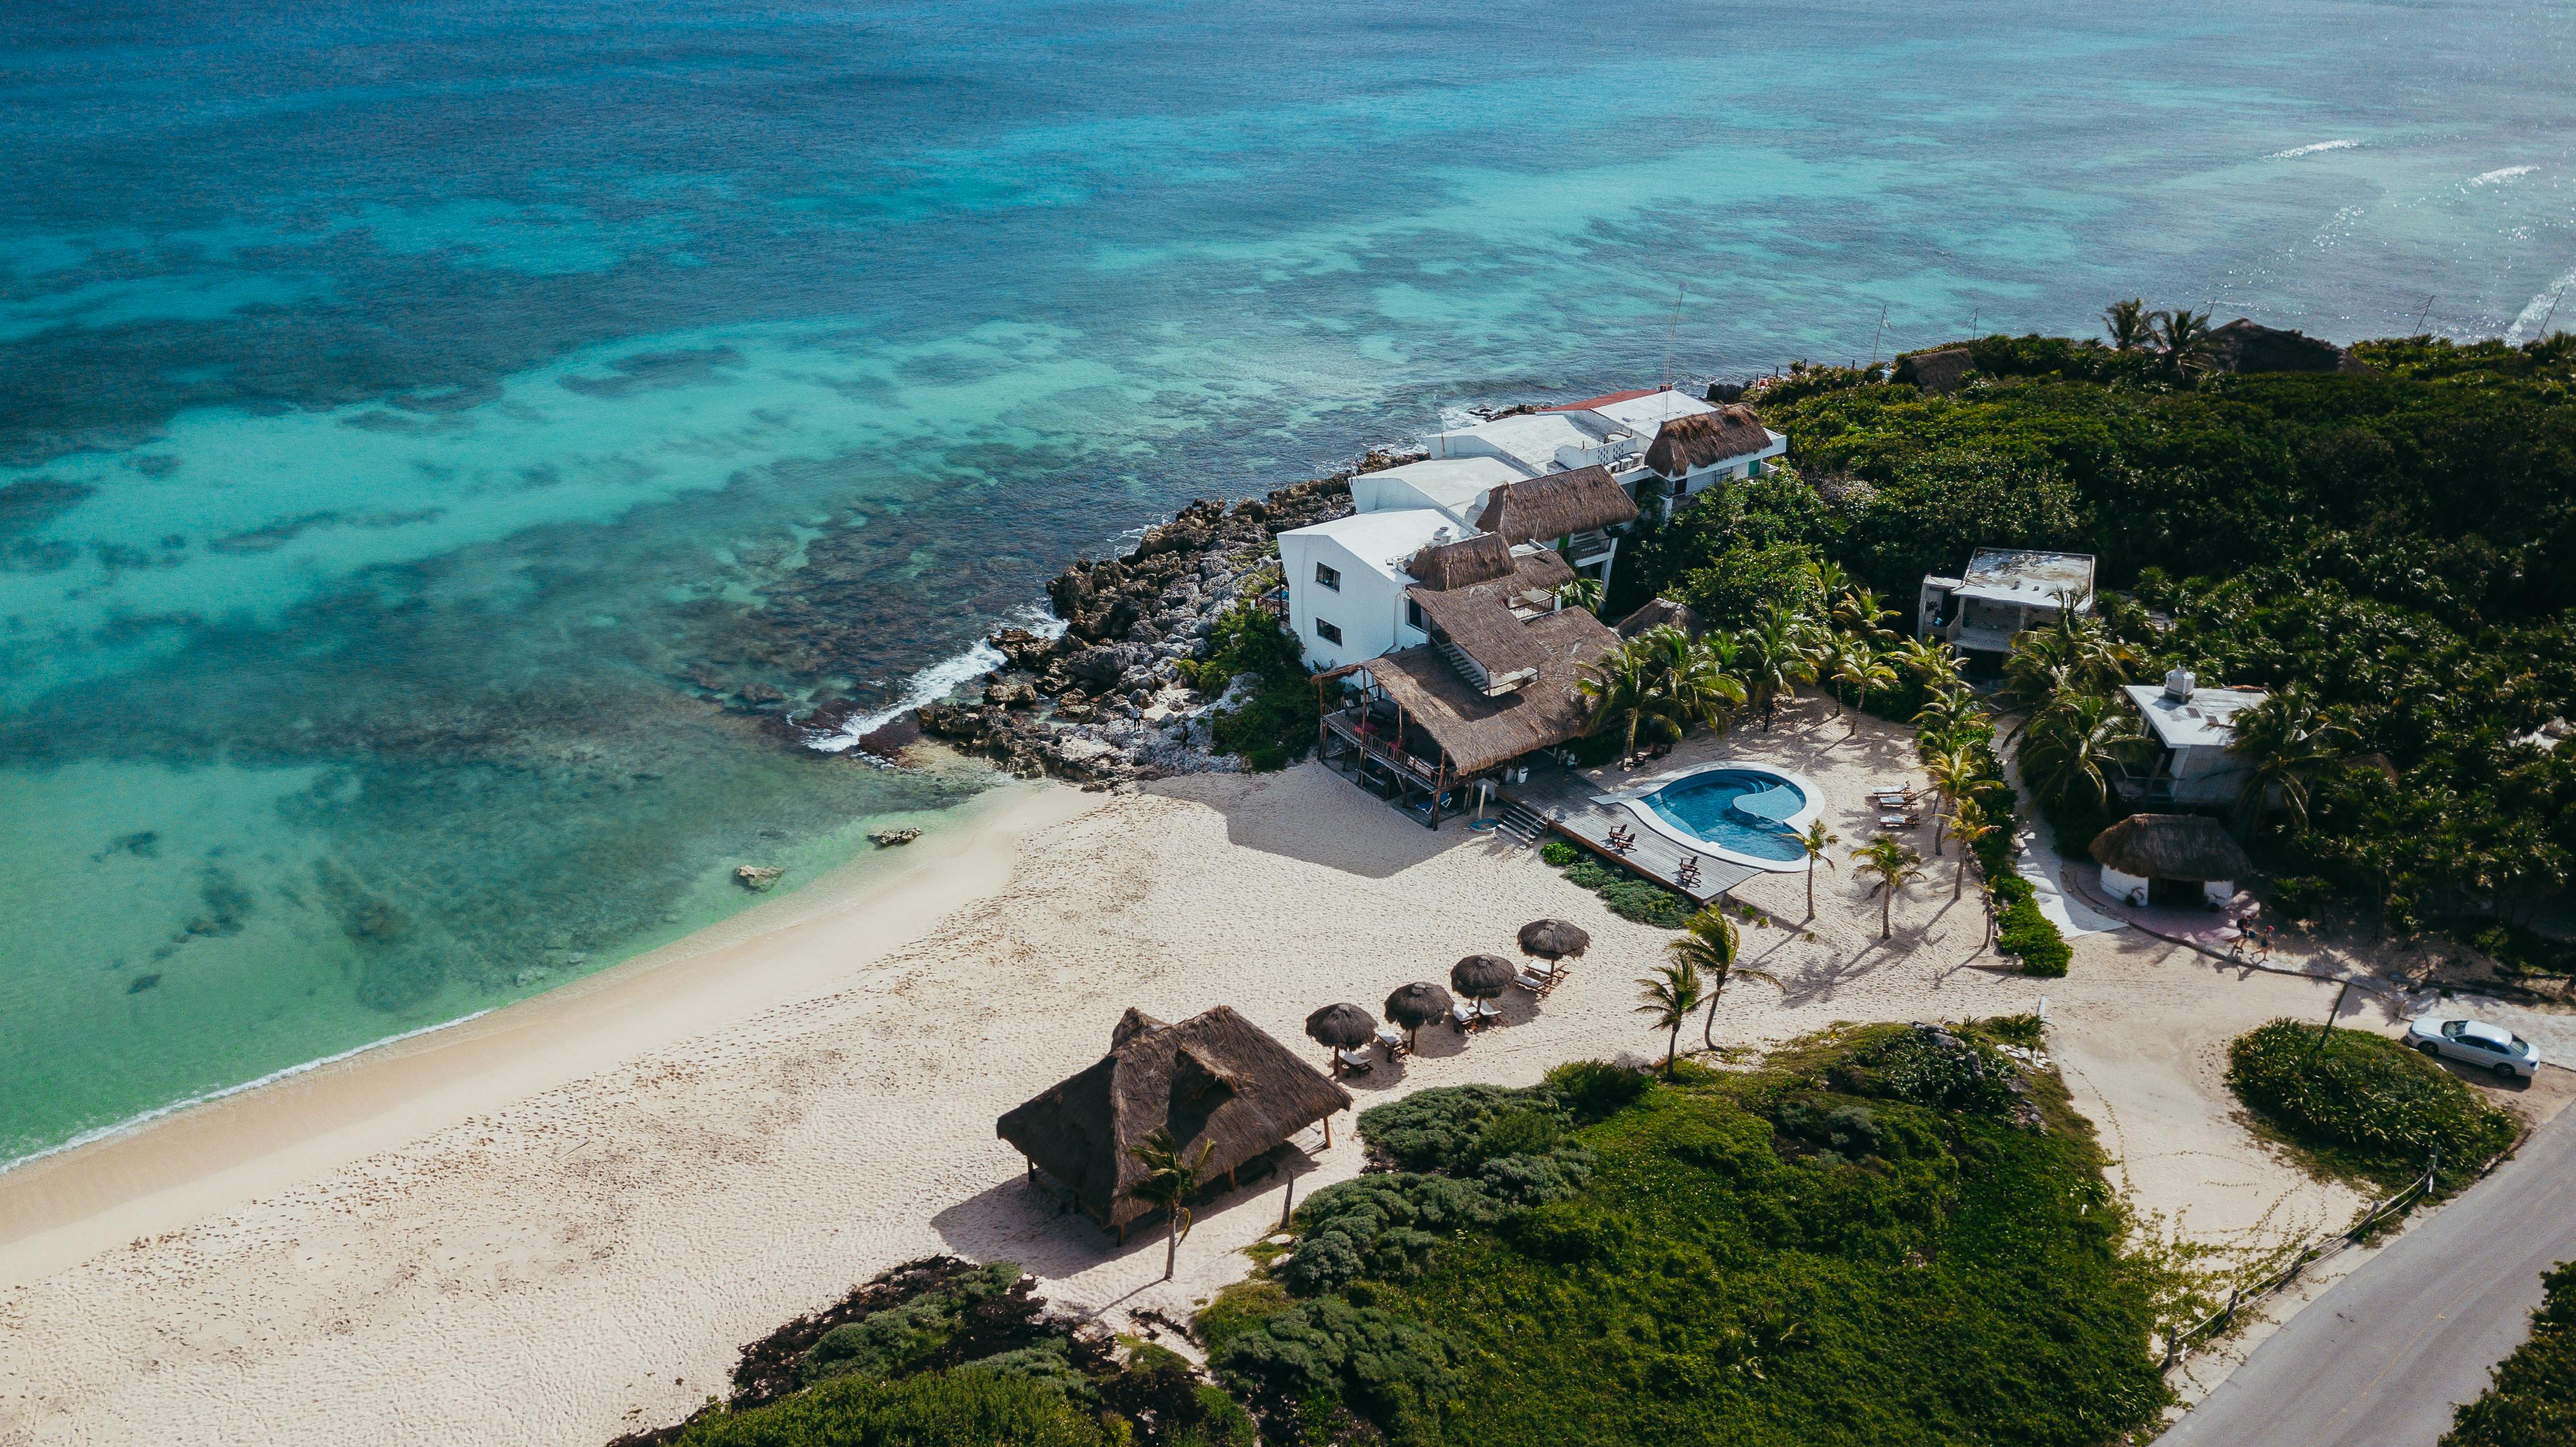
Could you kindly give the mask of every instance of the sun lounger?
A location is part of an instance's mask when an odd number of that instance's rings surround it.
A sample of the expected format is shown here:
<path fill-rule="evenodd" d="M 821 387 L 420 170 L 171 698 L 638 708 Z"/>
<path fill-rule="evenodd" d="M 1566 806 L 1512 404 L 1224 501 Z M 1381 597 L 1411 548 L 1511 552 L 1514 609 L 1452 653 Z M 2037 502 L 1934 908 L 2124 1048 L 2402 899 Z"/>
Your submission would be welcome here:
<path fill-rule="evenodd" d="M 1499 1019 L 1501 1012 L 1497 1003 L 1490 1000 L 1476 1002 L 1475 1013 L 1481 1021 L 1488 1023 Z"/>
<path fill-rule="evenodd" d="M 1558 982 L 1559 976 L 1551 971 L 1542 971 L 1524 966 L 1516 976 L 1514 983 L 1521 988 L 1543 996 L 1549 993 Z"/>
<path fill-rule="evenodd" d="M 1920 815 L 1910 814 L 1882 814 L 1878 820 L 1879 827 L 1889 829 L 1916 827 L 1921 823 Z"/>
<path fill-rule="evenodd" d="M 1361 1050 L 1344 1049 L 1336 1052 L 1336 1056 L 1341 1068 L 1353 1074 L 1365 1074 L 1374 1069 L 1374 1062 Z"/>
<path fill-rule="evenodd" d="M 1376 1043 L 1383 1048 L 1390 1060 L 1397 1058 L 1405 1053 L 1406 1039 L 1404 1033 L 1389 1025 L 1381 1025 L 1375 1032 Z"/>
<path fill-rule="evenodd" d="M 1451 1014 L 1454 1027 L 1463 1031 L 1472 1028 L 1478 1020 L 1478 1012 L 1473 1001 L 1460 1001 L 1453 1004 Z"/>

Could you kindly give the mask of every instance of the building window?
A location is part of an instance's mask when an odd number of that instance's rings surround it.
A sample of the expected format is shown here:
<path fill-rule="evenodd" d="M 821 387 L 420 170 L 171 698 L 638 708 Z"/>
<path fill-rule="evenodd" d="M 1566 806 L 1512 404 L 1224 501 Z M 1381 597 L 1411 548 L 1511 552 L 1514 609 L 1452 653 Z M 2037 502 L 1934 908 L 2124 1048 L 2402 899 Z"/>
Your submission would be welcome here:
<path fill-rule="evenodd" d="M 1314 622 L 1314 629 L 1317 635 L 1330 643 L 1339 644 L 1343 642 L 1343 633 L 1337 626 L 1318 617 Z"/>
<path fill-rule="evenodd" d="M 1339 571 L 1319 562 L 1315 566 L 1315 582 L 1321 586 L 1339 592 L 1340 576 Z"/>
<path fill-rule="evenodd" d="M 1756 459 L 1747 464 L 1746 475 L 1751 478 L 1761 478 L 1764 474 L 1764 465 L 1761 460 Z"/>
<path fill-rule="evenodd" d="M 1430 625 L 1422 621 L 1422 605 L 1407 597 L 1404 601 L 1404 623 L 1406 627 L 1419 629 L 1426 633 L 1431 631 Z"/>

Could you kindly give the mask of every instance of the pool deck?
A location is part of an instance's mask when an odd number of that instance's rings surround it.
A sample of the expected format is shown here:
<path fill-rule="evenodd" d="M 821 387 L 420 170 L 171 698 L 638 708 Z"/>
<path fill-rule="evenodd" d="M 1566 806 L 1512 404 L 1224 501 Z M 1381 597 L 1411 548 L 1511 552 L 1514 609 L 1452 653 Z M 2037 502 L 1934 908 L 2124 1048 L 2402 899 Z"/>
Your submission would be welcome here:
<path fill-rule="evenodd" d="M 1722 859 L 1707 851 L 1698 851 L 1699 871 L 1696 884 L 1678 882 L 1682 862 L 1693 853 L 1663 834 L 1641 826 L 1635 813 L 1622 805 L 1600 802 L 1603 797 L 1629 789 L 1580 772 L 1533 768 L 1529 782 L 1506 787 L 1504 797 L 1519 802 L 1547 820 L 1554 831 L 1580 845 L 1705 904 L 1764 871 Z M 1610 831 L 1617 826 L 1626 826 L 1634 843 L 1623 852 L 1609 844 Z"/>

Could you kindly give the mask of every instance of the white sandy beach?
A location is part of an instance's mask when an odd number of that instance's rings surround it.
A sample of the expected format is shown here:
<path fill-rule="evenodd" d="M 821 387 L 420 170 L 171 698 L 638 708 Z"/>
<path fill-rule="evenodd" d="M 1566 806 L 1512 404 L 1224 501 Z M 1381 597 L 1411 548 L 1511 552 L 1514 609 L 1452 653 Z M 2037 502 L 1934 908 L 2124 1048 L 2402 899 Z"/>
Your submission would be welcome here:
<path fill-rule="evenodd" d="M 1617 919 L 1509 839 L 1422 829 L 1317 767 L 1266 777 L 1202 776 L 1114 797 L 1029 787 L 918 846 L 922 860 L 896 887 L 794 896 L 713 948 L 682 949 L 467 1027 L 0 1177 L 0 1443 L 587 1443 L 682 1416 L 723 1388 L 738 1346 L 896 1262 L 936 1252 L 1021 1261 L 1068 1308 L 1177 1315 L 1247 1268 L 1239 1252 L 1278 1220 L 1279 1182 L 1262 1182 L 1204 1212 L 1168 1286 L 1158 1238 L 1123 1248 L 1034 1196 L 992 1125 L 998 1113 L 1098 1056 L 1127 1005 L 1172 1020 L 1223 1002 L 1303 1050 L 1303 1015 L 1335 999 L 1368 1005 L 1474 951 L 1509 952 L 1517 925 L 1547 914 L 1576 920 L 1596 937 L 1571 982 L 1541 1004 L 1513 992 L 1506 1027 L 1469 1040 L 1435 1029 L 1417 1058 L 1352 1082 L 1363 1106 L 1425 1084 L 1532 1081 L 1559 1060 L 1661 1048 L 1630 1007 L 1666 934 Z M 2025 1012 L 2046 993 L 2055 1051 L 2135 1205 L 2239 1250 L 2343 1222 L 2358 1199 L 2288 1170 L 2233 1123 L 2217 1060 L 2226 1039 L 2271 1015 L 2323 1010 L 2327 986 L 2232 971 L 2129 930 L 2084 938 L 2070 979 L 2042 982 L 1991 969 L 1974 900 L 1953 905 L 1947 864 L 1899 904 L 1892 944 L 1848 868 L 1820 876 L 1814 941 L 1780 928 L 1747 930 L 1747 957 L 1788 982 L 1729 991 L 1719 1040 L 1771 1043 L 1830 1023 Z M 1860 786 L 1906 771 L 1904 732 L 1869 722 L 1854 742 L 1810 706 L 1775 733 L 1693 743 L 1671 766 L 1721 754 L 1780 763 L 1820 781 L 1846 840 L 1865 839 Z M 1345 1116 L 1299 1182 L 1299 1194 L 1359 1166 Z M 1791 921 L 1804 913 L 1801 879 L 1754 880 L 1737 895 Z"/>

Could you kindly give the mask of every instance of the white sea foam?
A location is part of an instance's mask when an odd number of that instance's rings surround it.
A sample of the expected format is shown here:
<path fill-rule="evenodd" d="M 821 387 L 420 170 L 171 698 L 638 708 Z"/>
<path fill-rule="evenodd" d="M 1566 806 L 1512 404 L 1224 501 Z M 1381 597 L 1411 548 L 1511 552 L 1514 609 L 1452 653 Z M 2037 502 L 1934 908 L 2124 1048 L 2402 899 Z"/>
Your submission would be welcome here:
<path fill-rule="evenodd" d="M 319 1069 L 395 1043 L 458 1026 L 490 1013 L 487 1009 L 387 1036 L 325 1057 L 290 1066 L 235 1085 L 185 1098 L 109 1125 L 84 1132 L 52 1146 L 0 1162 L 0 1175 L 29 1163 L 107 1139 L 127 1135 L 158 1119 Z"/>
<path fill-rule="evenodd" d="M 2518 165 L 2491 170 L 2471 178 L 2470 185 L 2492 185 L 2514 180 L 2533 173 L 2538 167 L 2531 165 Z"/>
<path fill-rule="evenodd" d="M 917 671 L 908 679 L 898 702 L 868 714 L 852 716 L 834 731 L 810 733 L 805 740 L 807 746 L 823 753 L 841 753 L 853 749 L 863 737 L 913 709 L 944 699 L 969 680 L 1000 667 L 1008 660 L 987 641 L 980 640 L 967 650 Z M 1015 609 L 1009 616 L 1010 623 L 1043 638 L 1061 635 L 1067 624 L 1034 604 Z"/>
<path fill-rule="evenodd" d="M 2545 321 L 2552 332 L 2576 329 L 2576 270 L 2570 270 L 2532 298 L 2504 333 L 2503 340 L 2511 346 L 2537 338 Z"/>
<path fill-rule="evenodd" d="M 2335 139 L 2301 146 L 2269 154 L 2268 159 L 2286 159 L 2326 152 L 2357 148 L 2361 143 L 2353 139 Z"/>

